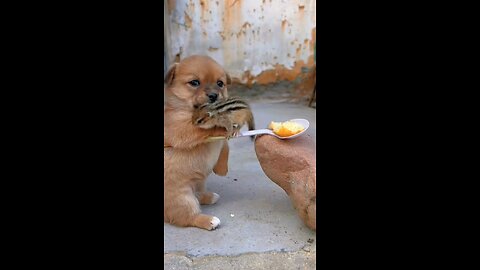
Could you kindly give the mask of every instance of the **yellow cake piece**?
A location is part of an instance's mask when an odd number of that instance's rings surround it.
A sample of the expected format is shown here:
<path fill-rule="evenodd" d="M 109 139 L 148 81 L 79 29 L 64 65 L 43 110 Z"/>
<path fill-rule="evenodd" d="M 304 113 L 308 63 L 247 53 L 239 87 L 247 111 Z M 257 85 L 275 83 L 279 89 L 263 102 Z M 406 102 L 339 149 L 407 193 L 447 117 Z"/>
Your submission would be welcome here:
<path fill-rule="evenodd" d="M 286 137 L 294 135 L 304 130 L 303 126 L 297 123 L 291 121 L 281 122 L 273 122 L 273 121 L 269 124 L 268 128 L 272 130 L 273 130 L 273 132 L 279 136 L 284 137 Z"/>

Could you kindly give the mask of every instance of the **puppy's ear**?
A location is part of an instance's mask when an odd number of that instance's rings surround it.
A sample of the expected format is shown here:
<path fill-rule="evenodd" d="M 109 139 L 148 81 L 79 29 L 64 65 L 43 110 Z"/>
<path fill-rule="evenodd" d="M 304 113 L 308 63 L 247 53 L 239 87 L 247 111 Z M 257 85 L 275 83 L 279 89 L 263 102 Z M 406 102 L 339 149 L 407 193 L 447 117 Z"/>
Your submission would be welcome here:
<path fill-rule="evenodd" d="M 227 73 L 226 72 L 227 84 L 228 85 L 230 85 L 232 81 L 231 82 L 231 78 L 229 74 Z"/>
<path fill-rule="evenodd" d="M 165 77 L 164 80 L 165 84 L 170 85 L 173 81 L 175 76 L 175 72 L 178 65 L 178 63 L 176 63 L 172 65 L 167 72 Z"/>

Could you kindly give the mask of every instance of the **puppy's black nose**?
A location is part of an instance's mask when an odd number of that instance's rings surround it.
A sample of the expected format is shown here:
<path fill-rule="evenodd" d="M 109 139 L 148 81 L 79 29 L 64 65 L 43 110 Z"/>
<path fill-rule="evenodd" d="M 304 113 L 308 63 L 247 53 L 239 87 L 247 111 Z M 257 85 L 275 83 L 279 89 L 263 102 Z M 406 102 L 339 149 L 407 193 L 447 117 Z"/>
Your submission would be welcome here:
<path fill-rule="evenodd" d="M 214 93 L 211 93 L 207 94 L 207 95 L 211 103 L 215 102 L 217 100 L 218 96 L 218 94 Z"/>

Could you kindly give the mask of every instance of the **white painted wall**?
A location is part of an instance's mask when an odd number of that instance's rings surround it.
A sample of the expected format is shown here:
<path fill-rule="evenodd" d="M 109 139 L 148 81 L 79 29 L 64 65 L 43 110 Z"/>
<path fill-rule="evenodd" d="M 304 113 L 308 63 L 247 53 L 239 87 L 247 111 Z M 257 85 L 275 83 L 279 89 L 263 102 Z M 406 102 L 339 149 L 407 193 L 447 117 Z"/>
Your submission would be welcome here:
<path fill-rule="evenodd" d="M 256 76 L 267 70 L 273 70 L 277 64 L 286 69 L 293 69 L 296 61 L 312 64 L 315 41 L 313 40 L 316 26 L 316 5 L 315 0 L 205 0 L 168 0 L 165 5 L 167 17 L 166 28 L 167 58 L 171 65 L 178 53 L 181 58 L 194 54 L 208 54 L 226 68 L 232 77 L 245 81 L 244 75 L 247 70 L 251 75 Z"/>

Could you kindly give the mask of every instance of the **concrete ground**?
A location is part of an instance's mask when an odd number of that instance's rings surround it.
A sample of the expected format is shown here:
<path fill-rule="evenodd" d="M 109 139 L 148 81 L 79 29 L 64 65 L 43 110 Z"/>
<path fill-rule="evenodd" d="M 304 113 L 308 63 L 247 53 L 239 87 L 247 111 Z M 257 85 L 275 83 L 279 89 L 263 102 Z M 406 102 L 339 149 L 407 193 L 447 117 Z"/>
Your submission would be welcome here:
<path fill-rule="evenodd" d="M 314 269 L 316 265 L 316 234 L 303 224 L 285 192 L 265 176 L 255 155 L 254 144 L 249 138 L 230 139 L 230 150 L 229 173 L 225 178 L 212 174 L 207 181 L 207 189 L 221 195 L 216 205 L 202 206 L 202 212 L 216 216 L 221 220 L 221 224 L 216 230 L 208 231 L 196 228 L 180 228 L 164 223 L 164 269 Z M 310 121 L 310 128 L 306 131 L 316 137 L 316 122 L 315 109 L 307 107 L 305 102 L 299 103 L 289 103 L 287 95 L 277 98 L 243 95 L 249 100 L 255 117 L 256 129 L 266 128 L 270 121 L 283 121 L 295 118 L 304 118 Z"/>

